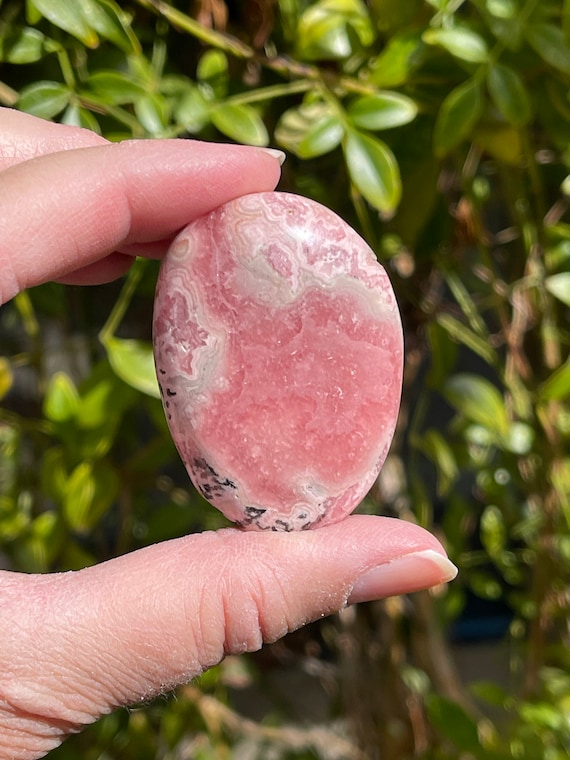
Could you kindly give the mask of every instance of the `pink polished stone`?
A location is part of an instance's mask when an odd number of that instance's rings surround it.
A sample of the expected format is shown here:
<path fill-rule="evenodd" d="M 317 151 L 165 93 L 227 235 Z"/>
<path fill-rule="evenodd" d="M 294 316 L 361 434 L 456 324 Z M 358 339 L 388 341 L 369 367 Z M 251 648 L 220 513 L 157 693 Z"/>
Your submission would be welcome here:
<path fill-rule="evenodd" d="M 276 192 L 246 195 L 191 223 L 176 239 L 162 264 L 157 289 L 154 320 L 154 339 L 157 373 L 172 435 L 193 482 L 203 495 L 230 519 L 243 527 L 291 531 L 337 522 L 353 511 L 372 485 L 388 452 L 398 415 L 402 382 L 403 340 L 399 312 L 387 274 L 365 242 L 344 221 L 322 205 L 296 195 Z"/>

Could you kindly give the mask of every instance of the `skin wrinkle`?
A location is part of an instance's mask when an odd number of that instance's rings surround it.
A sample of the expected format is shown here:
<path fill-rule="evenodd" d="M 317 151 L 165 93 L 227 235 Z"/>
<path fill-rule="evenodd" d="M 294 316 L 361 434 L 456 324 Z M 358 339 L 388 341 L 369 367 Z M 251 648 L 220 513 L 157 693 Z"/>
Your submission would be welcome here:
<path fill-rule="evenodd" d="M 40 155 L 45 152 L 42 148 L 41 144 L 32 147 L 31 154 L 18 139 L 10 141 L 2 141 L 0 144 L 0 169 L 4 170 L 10 166 Z"/>
<path fill-rule="evenodd" d="M 197 644 L 197 661 L 206 669 L 220 662 L 224 655 L 223 639 L 218 633 L 224 629 L 223 614 L 223 608 L 216 604 L 212 604 L 212 599 L 216 600 L 219 593 L 218 589 L 220 581 L 216 566 L 211 565 L 208 572 L 216 577 L 216 584 L 213 588 L 211 584 L 201 583 L 199 595 L 190 617 L 194 640 Z"/>
<path fill-rule="evenodd" d="M 165 641 L 172 658 L 172 645 L 168 638 L 172 634 L 176 642 L 178 634 L 176 629 L 164 631 L 159 623 L 165 615 L 163 597 L 164 589 L 150 587 L 146 590 L 126 573 L 120 580 L 116 590 L 110 588 L 110 600 L 105 604 L 104 595 L 99 594 L 99 586 L 106 581 L 99 578 L 98 568 L 94 567 L 89 575 L 92 592 L 88 607 L 93 607 L 84 622 L 86 639 L 90 648 L 99 655 L 90 668 L 86 669 L 88 679 L 93 677 L 93 683 L 97 683 L 101 698 L 107 705 L 107 712 L 111 707 L 136 703 L 142 698 L 146 699 L 158 693 L 154 685 L 159 677 L 163 664 Z M 124 599 L 120 587 L 123 582 L 131 590 L 129 602 L 132 606 L 127 629 L 125 623 Z M 125 637 L 120 636 L 118 632 L 125 632 Z M 113 604 L 117 597 L 119 603 Z M 188 649 L 193 645 L 189 641 Z"/>
<path fill-rule="evenodd" d="M 107 705 L 119 706 L 138 702 L 140 693 L 150 696 L 152 689 L 147 685 L 155 680 L 160 670 L 160 662 L 165 642 L 154 636 L 149 636 L 152 621 L 160 619 L 162 605 L 158 598 L 158 589 L 155 615 L 147 595 L 137 603 L 133 600 L 137 609 L 144 609 L 146 614 L 144 618 L 131 616 L 127 639 L 120 637 L 117 632 L 122 629 L 121 621 L 124 617 L 124 610 L 120 607 L 108 606 L 98 612 L 94 611 L 86 623 L 85 637 L 90 643 L 91 648 L 100 655 L 93 662 L 91 669 L 84 669 L 87 683 L 99 683 L 99 688 Z M 101 640 L 101 646 L 95 645 L 92 640 L 94 635 Z M 132 641 L 136 641 L 136 657 L 132 656 Z M 114 636 L 109 637 L 109 630 L 115 631 Z"/>
<path fill-rule="evenodd" d="M 83 663 L 88 655 L 70 638 L 80 627 L 63 606 L 53 616 L 48 606 L 37 602 L 29 611 L 29 623 L 23 623 L 22 635 L 13 639 L 20 654 L 27 650 L 34 659 L 36 652 L 42 652 L 42 657 L 38 662 L 33 673 L 13 672 L 13 687 L 4 679 L 4 695 L 16 711 L 37 716 L 40 721 L 62 720 L 71 725 L 90 722 L 94 703 L 93 684 L 92 680 L 83 675 L 83 668 L 70 666 Z M 86 632 L 78 641 L 85 641 Z M 57 690 L 53 688 L 54 682 L 60 686 Z M 58 594 L 53 596 L 57 606 Z M 67 688 L 69 684 L 73 685 L 72 689 Z M 61 630 L 66 632 L 62 637 Z"/>
<path fill-rule="evenodd" d="M 43 652 L 42 663 L 43 672 L 34 674 L 34 678 L 45 686 L 44 692 L 50 695 L 51 710 L 75 724 L 92 722 L 94 710 L 101 713 L 108 712 L 108 695 L 117 691 L 117 684 L 125 683 L 126 679 L 118 677 L 121 670 L 118 658 L 113 659 L 113 647 L 111 642 L 106 642 L 109 633 L 101 623 L 104 611 L 99 605 L 97 598 L 82 592 L 78 583 L 81 573 L 74 572 L 44 577 L 54 580 L 55 592 L 51 601 L 48 594 L 44 595 L 45 610 L 36 613 L 39 618 L 46 621 L 46 627 L 41 631 L 39 640 L 31 642 L 32 650 Z M 61 683 L 61 689 L 54 696 L 53 683 Z M 122 704 L 124 694 L 117 694 L 116 704 Z M 104 655 L 104 665 L 99 659 Z M 124 674 L 129 673 L 128 668 L 123 670 Z"/>
<path fill-rule="evenodd" d="M 13 742 L 7 738 L 15 732 L 20 733 L 23 738 L 20 746 L 29 750 L 29 757 L 36 757 L 58 746 L 66 735 L 76 732 L 80 726 L 93 722 L 95 718 L 92 711 L 71 709 L 67 704 L 69 695 L 65 689 L 66 683 L 71 684 L 71 694 L 76 694 L 81 687 L 75 673 L 68 671 L 71 678 L 62 680 L 61 666 L 56 669 L 56 678 L 44 672 L 31 674 L 28 678 L 33 678 L 27 683 L 17 676 L 11 693 L 5 677 L 3 680 L 5 702 L 0 709 L 0 735 L 5 746 L 10 748 L 11 753 L 14 749 Z M 4 755 L 0 746 L 0 758 L 11 758 L 12 754 Z M 86 702 L 92 707 L 94 702 L 90 699 Z M 46 655 L 45 647 L 40 650 Z M 61 686 L 54 689 L 54 683 Z"/>
<path fill-rule="evenodd" d="M 127 656 L 131 656 L 129 663 L 129 688 L 121 698 L 115 698 L 115 704 L 126 704 L 138 701 L 136 694 L 143 694 L 145 700 L 169 691 L 178 683 L 189 681 L 205 669 L 206 665 L 218 663 L 222 656 L 221 650 L 217 645 L 215 654 L 208 653 L 201 645 L 205 632 L 201 627 L 200 615 L 196 614 L 196 599 L 190 588 L 188 593 L 182 594 L 175 615 L 164 611 L 164 599 L 157 588 L 155 598 L 157 603 L 149 605 L 148 598 L 141 605 L 144 610 L 144 618 L 136 618 L 129 628 L 129 639 L 137 641 L 136 657 L 132 657 L 132 651 L 127 641 L 118 641 L 118 648 L 124 651 L 127 647 Z M 168 650 L 172 677 L 161 682 L 158 688 L 151 685 L 160 681 L 160 675 L 163 665 L 165 646 Z M 176 627 L 164 629 L 160 622 L 164 619 L 176 619 Z M 118 606 L 113 612 L 113 616 L 120 616 L 123 612 Z M 190 570 L 188 574 L 189 581 L 196 582 L 196 577 Z M 203 597 L 207 590 L 205 584 L 200 584 Z"/>
<path fill-rule="evenodd" d="M 224 653 L 229 654 L 239 654 L 245 651 L 257 651 L 262 645 L 265 639 L 260 606 L 260 596 L 263 600 L 265 586 L 264 577 L 270 570 L 271 565 L 267 560 L 264 552 L 251 552 L 251 561 L 244 564 L 245 570 L 235 578 L 236 554 L 241 542 L 238 535 L 232 552 L 225 553 L 218 577 L 221 582 L 218 586 L 220 595 L 220 605 L 223 610 L 224 630 Z"/>
<path fill-rule="evenodd" d="M 8 730 L 16 732 L 24 731 L 28 733 L 31 729 L 38 738 L 49 738 L 53 736 L 58 737 L 73 732 L 78 725 L 77 721 L 71 721 L 58 717 L 39 715 L 34 712 L 28 712 L 19 708 L 14 708 L 14 705 L 4 704 L 1 709 L 5 713 L 10 713 L 17 719 L 12 721 L 8 727 Z M 26 728 L 19 728 L 21 726 Z"/>
<path fill-rule="evenodd" d="M 271 623 L 264 618 L 263 610 L 268 608 L 269 601 L 266 597 L 266 586 L 271 588 L 273 584 L 262 583 L 258 584 L 261 591 L 262 597 L 259 604 L 260 618 L 260 629 L 263 641 L 273 643 L 286 634 L 300 627 L 303 623 L 295 620 L 295 616 L 292 613 L 288 599 L 289 595 L 286 591 L 284 587 L 283 581 L 279 574 L 278 569 L 268 563 L 266 571 L 279 591 L 280 598 L 281 602 L 279 606 L 281 613 L 277 625 L 275 621 Z M 272 597 L 270 604 L 271 607 L 276 603 Z"/>
<path fill-rule="evenodd" d="M 251 579 L 248 571 L 236 580 L 230 576 L 224 583 L 221 602 L 224 612 L 225 637 L 224 650 L 226 654 L 240 654 L 259 650 L 263 643 L 262 631 L 259 623 L 260 619 L 259 605 L 255 593 L 255 586 L 259 587 L 259 583 Z"/>
<path fill-rule="evenodd" d="M 295 574 L 289 570 L 285 573 L 276 567 L 272 557 L 264 548 L 255 555 L 247 566 L 255 569 L 239 577 L 239 593 L 236 593 L 236 585 L 230 572 L 224 586 L 225 596 L 222 600 L 225 610 L 226 632 L 226 653 L 238 654 L 242 651 L 254 651 L 260 648 L 264 642 L 268 643 L 276 641 L 288 632 L 295 630 L 305 624 L 306 620 L 298 621 L 291 607 L 291 590 L 289 576 Z M 249 642 L 246 649 L 237 649 L 227 642 L 232 640 Z M 271 621 L 267 620 L 263 612 L 268 609 L 272 610 Z M 240 627 L 244 629 L 244 634 L 238 633 Z M 251 604 L 244 604 L 244 600 L 248 600 Z M 266 590 L 271 588 L 271 595 Z M 276 610 L 280 612 L 278 616 Z"/>
<path fill-rule="evenodd" d="M 2 716 L 0 712 L 0 730 L 3 745 L 0 745 L 0 760 L 13 760 L 15 751 L 18 750 L 18 760 L 24 760 L 42 757 L 50 751 L 61 745 L 66 736 L 77 732 L 81 729 L 75 724 L 69 724 L 64 721 L 56 721 L 50 720 L 49 723 L 34 716 L 22 716 L 16 720 L 12 719 L 7 725 L 3 725 Z"/>
<path fill-rule="evenodd" d="M 41 734 L 41 731 L 36 734 L 33 727 L 26 726 L 22 729 L 7 727 L 5 730 L 2 726 L 1 729 L 3 734 L 2 739 L 4 746 L 0 746 L 0 760 L 14 760 L 14 756 L 21 760 L 35 760 L 35 758 L 42 757 L 49 752 L 61 745 L 65 737 L 64 733 L 57 737 L 47 737 Z"/>

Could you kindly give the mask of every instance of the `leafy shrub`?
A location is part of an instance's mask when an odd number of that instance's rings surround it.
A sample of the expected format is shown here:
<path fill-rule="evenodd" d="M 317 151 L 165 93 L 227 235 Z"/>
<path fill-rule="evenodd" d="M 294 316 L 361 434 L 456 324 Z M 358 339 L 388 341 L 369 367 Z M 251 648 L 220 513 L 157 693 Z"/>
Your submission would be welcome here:
<path fill-rule="evenodd" d="M 562 0 L 283 0 L 252 3 L 197 2 L 195 16 L 187 15 L 187 4 L 152 0 L 29 0 L 0 2 L 0 103 L 47 118 L 96 130 L 110 139 L 175 136 L 281 146 L 289 152 L 281 187 L 313 197 L 343 214 L 366 237 L 390 272 L 401 304 L 407 343 L 406 380 L 399 430 L 385 470 L 361 509 L 414 519 L 441 536 L 462 572 L 450 588 L 366 606 L 310 628 L 264 654 L 241 660 L 241 683 L 265 683 L 279 659 L 315 669 L 331 691 L 330 718 L 322 729 L 292 725 L 293 712 L 275 704 L 266 722 L 245 721 L 233 709 L 236 662 L 221 664 L 196 685 L 179 689 L 178 699 L 111 716 L 53 753 L 53 757 L 238 757 L 240 751 L 258 757 L 508 758 L 562 760 L 570 750 L 569 605 L 570 437 L 570 224 L 568 219 L 570 115 L 570 14 Z M 7 566 L 26 572 L 78 568 L 150 542 L 224 523 L 190 487 L 177 462 L 158 401 L 148 338 L 156 264 L 139 261 L 123 283 L 84 290 L 50 284 L 24 293 L 2 308 L 0 351 L 0 541 Z M 494 624 L 509 653 L 508 680 L 464 684 L 455 672 L 448 632 L 470 636 L 467 612 L 483 600 Z"/>

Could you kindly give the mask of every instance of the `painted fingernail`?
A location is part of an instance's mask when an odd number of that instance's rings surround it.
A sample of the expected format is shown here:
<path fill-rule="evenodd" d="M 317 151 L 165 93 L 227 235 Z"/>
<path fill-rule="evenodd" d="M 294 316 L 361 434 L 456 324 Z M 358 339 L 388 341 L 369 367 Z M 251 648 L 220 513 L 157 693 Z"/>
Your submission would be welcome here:
<path fill-rule="evenodd" d="M 400 557 L 389 562 L 375 567 L 367 571 L 356 581 L 348 598 L 348 604 L 375 600 L 398 594 L 408 593 L 450 581 L 456 577 L 458 570 L 454 564 L 443 555 L 433 550 L 425 550 Z"/>
<path fill-rule="evenodd" d="M 262 150 L 273 158 L 278 160 L 280 165 L 284 165 L 283 164 L 286 158 L 286 154 L 282 151 L 277 149 L 269 148 L 262 148 Z"/>

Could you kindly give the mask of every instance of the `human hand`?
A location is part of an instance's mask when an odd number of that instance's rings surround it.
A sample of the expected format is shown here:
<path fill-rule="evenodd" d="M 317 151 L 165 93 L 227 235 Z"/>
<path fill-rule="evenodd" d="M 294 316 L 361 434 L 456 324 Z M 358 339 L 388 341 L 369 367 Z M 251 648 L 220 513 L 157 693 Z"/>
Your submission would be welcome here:
<path fill-rule="evenodd" d="M 333 613 L 348 604 L 409 592 L 450 580 L 455 572 L 437 539 L 411 523 L 382 517 L 353 516 L 338 524 L 302 533 L 256 533 L 230 529 L 188 536 L 149 547 L 77 572 L 36 576 L 0 571 L 0 760 L 39 758 L 69 735 L 119 706 L 146 700 L 192 678 L 227 655 L 252 651 L 319 617 Z M 55 125 L 0 108 L 0 304 L 24 288 L 55 278 L 76 283 L 102 282 L 124 273 L 135 255 L 162 256 L 175 232 L 195 218 L 238 195 L 273 189 L 280 175 L 277 158 L 260 149 L 182 141 L 143 141 L 113 145 L 89 132 Z"/>
<path fill-rule="evenodd" d="M 161 257 L 165 253 L 174 234 L 193 219 L 231 199 L 247 193 L 273 189 L 279 178 L 278 152 L 269 150 L 182 140 L 128 141 L 112 144 L 90 131 L 49 123 L 9 109 L 0 109 L 0 254 L 0 305 L 20 290 L 53 279 L 76 284 L 96 284 L 114 279 L 126 271 L 136 256 Z"/>

